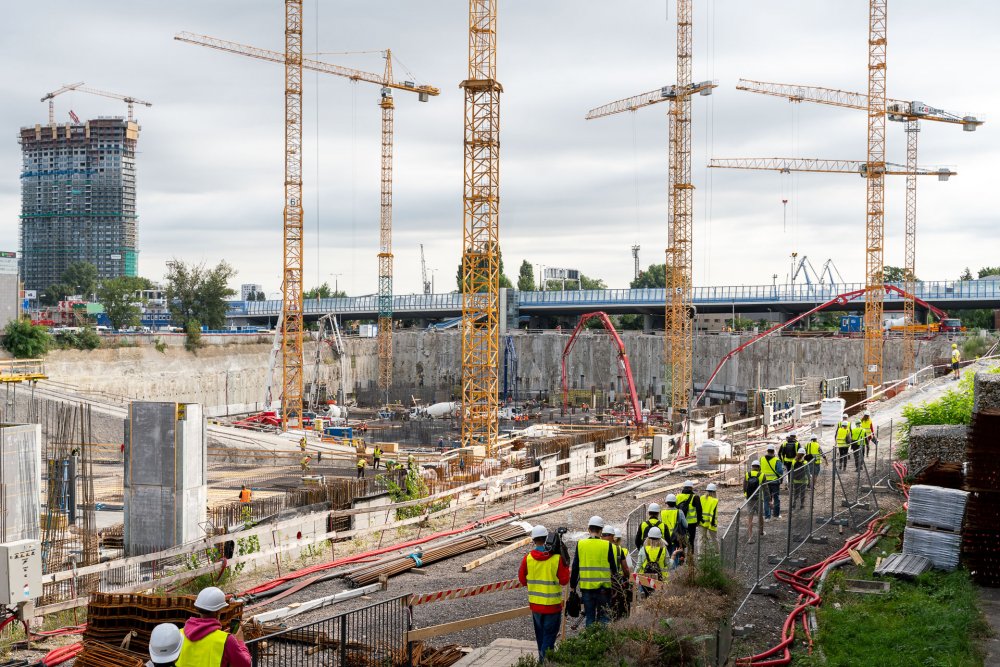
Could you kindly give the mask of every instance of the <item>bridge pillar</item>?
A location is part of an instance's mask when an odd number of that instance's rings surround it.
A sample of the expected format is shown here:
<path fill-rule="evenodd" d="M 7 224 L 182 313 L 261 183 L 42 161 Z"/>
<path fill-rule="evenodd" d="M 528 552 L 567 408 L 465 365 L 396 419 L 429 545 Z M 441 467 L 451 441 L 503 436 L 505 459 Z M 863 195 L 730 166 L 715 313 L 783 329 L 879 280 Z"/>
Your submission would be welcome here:
<path fill-rule="evenodd" d="M 649 314 L 643 314 L 643 332 L 647 334 L 651 333 L 653 330 L 653 316 Z"/>

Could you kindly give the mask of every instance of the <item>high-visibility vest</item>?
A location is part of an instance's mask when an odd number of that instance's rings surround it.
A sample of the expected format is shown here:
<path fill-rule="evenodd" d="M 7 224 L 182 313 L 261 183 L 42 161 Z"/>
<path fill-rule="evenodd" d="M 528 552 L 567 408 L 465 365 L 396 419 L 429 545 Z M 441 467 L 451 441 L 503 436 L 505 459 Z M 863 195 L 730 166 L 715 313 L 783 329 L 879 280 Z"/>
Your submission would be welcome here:
<path fill-rule="evenodd" d="M 177 667 L 217 667 L 221 665 L 226 642 L 229 635 L 221 630 L 217 630 L 196 641 L 192 641 L 185 637 L 182 646 L 179 656 L 175 663 Z"/>
<path fill-rule="evenodd" d="M 366 464 L 366 463 L 365 459 L 359 459 L 356 465 L 357 465 L 358 468 L 364 468 Z"/>
<path fill-rule="evenodd" d="M 809 482 L 808 463 L 804 461 L 797 461 L 793 462 L 791 471 L 792 483 L 795 484 L 806 484 Z"/>
<path fill-rule="evenodd" d="M 702 509 L 702 521 L 701 525 L 706 528 L 713 531 L 717 531 L 717 516 L 718 498 L 708 495 L 701 497 Z"/>
<path fill-rule="evenodd" d="M 957 363 L 961 361 L 961 354 L 959 350 L 958 349 L 954 349 L 953 351 L 952 349 L 952 363 Z"/>
<path fill-rule="evenodd" d="M 663 539 L 668 540 L 674 534 L 675 528 L 678 522 L 678 517 L 680 510 L 675 507 L 666 507 L 661 513 L 661 518 L 666 529 L 663 533 Z"/>
<path fill-rule="evenodd" d="M 781 447 L 781 452 L 780 452 L 783 462 L 788 463 L 792 462 L 794 460 L 797 453 L 798 445 L 797 441 L 786 441 Z"/>
<path fill-rule="evenodd" d="M 659 518 L 651 517 L 642 523 L 640 527 L 641 529 L 641 542 L 643 542 L 647 539 L 650 528 L 655 527 L 661 526 L 663 522 Z"/>
<path fill-rule="evenodd" d="M 250 503 L 252 496 L 252 492 L 248 489 L 245 488 L 241 490 L 239 499 L 241 503 Z"/>
<path fill-rule="evenodd" d="M 873 432 L 873 428 L 872 421 L 870 417 L 866 417 L 861 419 L 860 425 L 863 432 L 865 436 L 871 435 Z"/>
<path fill-rule="evenodd" d="M 548 559 L 540 561 L 532 558 L 530 554 L 526 558 L 527 568 L 527 578 L 528 599 L 529 603 L 541 605 L 556 605 L 561 603 L 562 595 L 561 587 L 558 580 L 558 569 L 560 562 L 560 556 L 556 554 L 551 555 Z"/>
<path fill-rule="evenodd" d="M 581 590 L 591 590 L 611 587 L 611 566 L 609 560 L 613 550 L 613 545 L 600 538 L 589 538 L 580 541 L 577 545 L 579 564 L 579 583 Z"/>
<path fill-rule="evenodd" d="M 811 462 L 821 466 L 822 457 L 822 453 L 820 445 L 817 441 L 810 441 L 807 445 L 807 454 L 814 456 Z"/>
<path fill-rule="evenodd" d="M 665 576 L 667 572 L 666 559 L 666 553 L 667 551 L 665 547 L 660 547 L 655 550 L 655 555 L 650 553 L 649 548 L 644 546 L 643 551 L 645 558 L 642 567 L 642 572 L 647 572 L 651 563 L 655 563 L 659 565 L 660 571 Z"/>
<path fill-rule="evenodd" d="M 852 444 L 857 447 L 861 445 L 865 437 L 865 433 L 863 428 L 857 423 L 854 423 L 851 428 L 851 436 Z"/>
<path fill-rule="evenodd" d="M 836 434 L 836 443 L 839 448 L 844 448 L 848 446 L 848 441 L 851 435 L 851 428 L 847 423 L 841 422 L 838 426 Z"/>
<path fill-rule="evenodd" d="M 376 447 L 375 447 L 373 451 L 373 456 L 376 458 L 380 458 L 382 454 L 382 450 L 380 448 Z"/>
<path fill-rule="evenodd" d="M 760 466 L 761 482 L 764 483 L 775 480 L 778 478 L 776 462 L 777 457 L 770 457 L 765 456 L 760 458 Z"/>
<path fill-rule="evenodd" d="M 676 495 L 677 503 L 678 508 L 684 503 L 687 502 L 686 511 L 686 517 L 689 525 L 695 524 L 697 519 L 697 512 L 694 506 L 694 499 L 698 497 L 697 494 L 680 493 Z"/>

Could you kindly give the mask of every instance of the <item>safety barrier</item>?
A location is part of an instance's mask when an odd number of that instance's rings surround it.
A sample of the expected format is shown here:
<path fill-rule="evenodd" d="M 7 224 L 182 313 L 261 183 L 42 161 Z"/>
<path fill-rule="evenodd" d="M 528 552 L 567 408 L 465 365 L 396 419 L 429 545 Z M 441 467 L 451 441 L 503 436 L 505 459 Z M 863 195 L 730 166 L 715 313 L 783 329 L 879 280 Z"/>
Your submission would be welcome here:
<path fill-rule="evenodd" d="M 406 640 L 409 621 L 409 614 L 406 604 L 409 595 L 404 595 L 357 609 L 339 613 L 322 620 L 286 629 L 264 625 L 265 635 L 246 641 L 253 667 L 324 667 L 328 665 L 383 665 L 387 667 L 406 664 L 408 660 Z"/>

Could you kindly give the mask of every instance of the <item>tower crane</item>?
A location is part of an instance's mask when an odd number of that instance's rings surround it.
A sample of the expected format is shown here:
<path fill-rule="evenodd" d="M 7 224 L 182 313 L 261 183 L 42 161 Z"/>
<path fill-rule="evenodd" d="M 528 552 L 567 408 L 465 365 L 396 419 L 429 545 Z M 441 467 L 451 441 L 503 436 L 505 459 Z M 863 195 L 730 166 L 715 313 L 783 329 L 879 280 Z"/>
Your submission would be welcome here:
<path fill-rule="evenodd" d="M 668 244 L 666 252 L 667 290 L 671 297 L 666 303 L 664 359 L 670 358 L 671 389 L 671 406 L 676 410 L 689 408 L 692 389 L 693 322 L 690 315 L 693 262 L 692 246 L 693 226 L 693 186 L 691 182 L 691 95 L 710 95 L 715 84 L 711 82 L 692 83 L 692 0 L 677 0 L 676 65 L 676 84 L 592 109 L 585 118 L 592 119 L 636 109 L 663 101 L 671 101 L 669 116 L 668 194 L 670 201 Z"/>
<path fill-rule="evenodd" d="M 864 161 L 798 158 L 777 158 L 714 158 L 709 161 L 709 168 L 718 168 L 777 171 L 782 173 L 799 172 L 834 173 L 855 174 L 867 179 L 868 163 Z M 951 176 L 955 176 L 959 173 L 943 167 L 935 169 L 917 167 L 911 170 L 906 166 L 893 163 L 882 163 L 880 174 L 885 175 L 937 176 L 939 181 L 947 181 Z"/>
<path fill-rule="evenodd" d="M 420 244 L 421 268 L 421 278 L 423 294 L 431 294 L 432 286 L 428 276 L 424 253 L 424 248 L 423 244 Z"/>
<path fill-rule="evenodd" d="M 86 87 L 82 81 L 74 84 L 68 84 L 55 91 L 46 94 L 40 101 L 44 102 L 48 101 L 49 124 L 55 124 L 54 109 L 54 98 L 59 95 L 68 92 L 76 91 L 119 100 L 126 102 L 128 110 L 128 114 L 127 118 L 129 122 L 134 122 L 134 105 L 137 104 L 147 107 L 151 107 L 152 103 L 135 98 L 131 96 L 123 95 Z"/>
<path fill-rule="evenodd" d="M 983 122 L 973 115 L 950 112 L 929 106 L 922 102 L 886 99 L 888 120 L 902 123 L 905 129 L 907 142 L 906 162 L 908 171 L 913 172 L 917 171 L 918 151 L 918 134 L 920 130 L 920 121 L 925 120 L 960 125 L 965 132 L 975 131 Z M 917 173 L 911 173 L 907 175 L 906 190 L 905 227 L 904 291 L 907 296 L 904 301 L 905 325 L 903 329 L 903 375 L 909 375 L 914 369 L 915 353 L 914 328 L 915 320 L 915 302 L 911 297 L 915 289 L 915 253 Z M 786 98 L 791 102 L 811 102 L 859 110 L 868 110 L 868 98 L 867 94 L 822 87 L 787 84 L 740 79 L 736 89 L 750 92 Z"/>
<path fill-rule="evenodd" d="M 499 283 L 499 105 L 502 86 L 497 79 L 497 0 L 469 0 L 469 57 L 468 78 L 459 85 L 464 91 L 464 156 L 462 290 L 462 446 L 485 446 L 488 457 L 494 454 L 498 436 Z"/>
<path fill-rule="evenodd" d="M 432 96 L 440 95 L 439 88 L 427 85 L 417 85 L 410 81 L 398 82 L 393 80 L 391 50 L 387 49 L 382 53 L 385 59 L 385 69 L 382 75 L 302 57 L 302 68 L 381 86 L 379 104 L 382 117 L 381 131 L 380 238 L 378 257 L 379 285 L 378 290 L 378 387 L 386 393 L 392 382 L 392 307 L 393 285 L 392 224 L 392 165 L 394 134 L 394 107 L 393 90 L 402 90 L 417 94 L 420 101 L 425 102 Z M 286 61 L 282 53 L 185 31 L 175 36 L 175 40 L 267 61 L 280 63 Z"/>

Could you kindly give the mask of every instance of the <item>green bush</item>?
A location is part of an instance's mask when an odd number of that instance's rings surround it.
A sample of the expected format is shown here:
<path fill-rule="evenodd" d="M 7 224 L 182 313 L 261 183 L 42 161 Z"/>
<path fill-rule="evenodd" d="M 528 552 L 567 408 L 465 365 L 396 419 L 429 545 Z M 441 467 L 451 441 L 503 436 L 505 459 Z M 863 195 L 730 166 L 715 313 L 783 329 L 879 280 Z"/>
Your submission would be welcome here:
<path fill-rule="evenodd" d="M 690 568 L 687 574 L 690 578 L 689 583 L 694 586 L 715 591 L 727 596 L 734 594 L 738 585 L 729 572 L 725 569 L 719 552 L 714 549 L 702 549 L 697 558 L 696 567 Z"/>
<path fill-rule="evenodd" d="M 396 484 L 393 480 L 382 476 L 391 499 L 395 503 L 424 498 L 430 494 L 426 484 L 415 470 L 409 470 L 404 479 L 403 486 Z M 422 515 L 426 506 L 418 505 L 397 509 L 396 514 L 398 520 Z"/>
<path fill-rule="evenodd" d="M 52 338 L 45 327 L 32 324 L 28 319 L 10 321 L 3 332 L 2 345 L 16 358 L 37 358 L 43 356 L 52 347 Z"/>
<path fill-rule="evenodd" d="M 186 338 L 185 343 L 185 349 L 190 352 L 196 353 L 199 348 L 202 347 L 201 336 L 201 327 L 200 323 L 194 320 L 190 320 L 185 327 Z"/>
<path fill-rule="evenodd" d="M 67 349 L 90 350 L 96 349 L 101 346 L 101 338 L 92 327 L 89 326 L 79 331 L 60 331 L 53 335 L 54 346 L 60 349 Z"/>
<path fill-rule="evenodd" d="M 976 335 L 966 339 L 961 345 L 962 353 L 962 358 L 966 360 L 972 360 L 984 355 L 992 345 L 994 341 L 989 337 L 980 335 Z"/>

